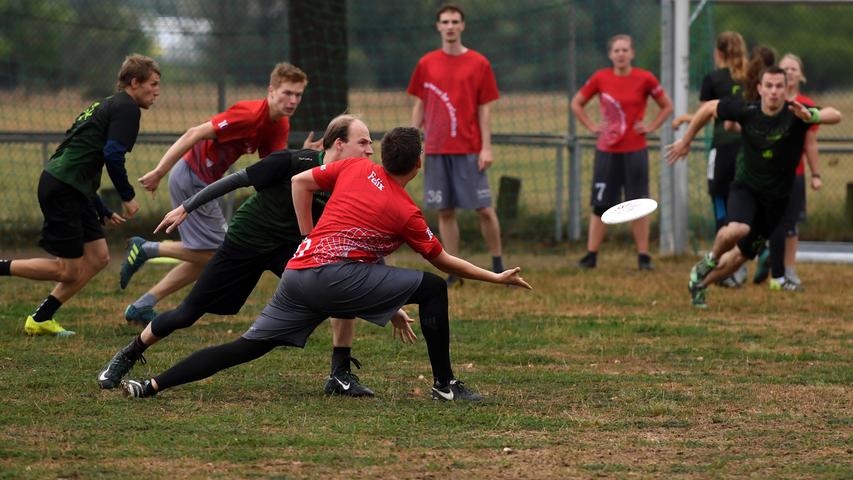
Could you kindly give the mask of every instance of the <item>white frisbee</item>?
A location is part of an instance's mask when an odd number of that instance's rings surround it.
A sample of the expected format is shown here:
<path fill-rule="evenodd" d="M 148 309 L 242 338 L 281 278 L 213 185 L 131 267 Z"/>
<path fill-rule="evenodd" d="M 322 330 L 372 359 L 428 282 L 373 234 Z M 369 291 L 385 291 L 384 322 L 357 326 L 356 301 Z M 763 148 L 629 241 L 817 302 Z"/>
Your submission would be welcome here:
<path fill-rule="evenodd" d="M 648 198 L 640 198 L 623 202 L 612 207 L 605 211 L 601 217 L 602 222 L 606 224 L 618 224 L 636 220 L 652 213 L 657 209 L 658 204 L 654 199 Z"/>

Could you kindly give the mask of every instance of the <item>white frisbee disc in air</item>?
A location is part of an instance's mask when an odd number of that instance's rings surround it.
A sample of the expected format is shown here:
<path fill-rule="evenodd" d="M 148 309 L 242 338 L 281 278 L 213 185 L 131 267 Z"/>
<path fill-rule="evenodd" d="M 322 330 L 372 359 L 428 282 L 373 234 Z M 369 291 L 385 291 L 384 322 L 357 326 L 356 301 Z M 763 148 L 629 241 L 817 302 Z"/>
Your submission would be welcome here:
<path fill-rule="evenodd" d="M 606 224 L 619 224 L 636 220 L 652 213 L 657 209 L 658 204 L 654 199 L 648 198 L 640 198 L 623 202 L 612 207 L 605 211 L 601 217 L 602 222 Z"/>

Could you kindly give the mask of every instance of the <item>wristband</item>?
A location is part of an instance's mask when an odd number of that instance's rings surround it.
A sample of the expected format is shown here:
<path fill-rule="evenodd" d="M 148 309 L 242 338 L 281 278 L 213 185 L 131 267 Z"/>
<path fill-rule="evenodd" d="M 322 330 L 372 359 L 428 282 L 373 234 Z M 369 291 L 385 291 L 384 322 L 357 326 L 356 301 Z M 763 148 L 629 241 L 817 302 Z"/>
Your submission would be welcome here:
<path fill-rule="evenodd" d="M 820 122 L 820 118 L 819 109 L 817 108 L 812 107 L 807 109 L 810 113 L 811 111 L 811 116 L 809 120 L 807 120 L 807 123 L 815 124 Z"/>

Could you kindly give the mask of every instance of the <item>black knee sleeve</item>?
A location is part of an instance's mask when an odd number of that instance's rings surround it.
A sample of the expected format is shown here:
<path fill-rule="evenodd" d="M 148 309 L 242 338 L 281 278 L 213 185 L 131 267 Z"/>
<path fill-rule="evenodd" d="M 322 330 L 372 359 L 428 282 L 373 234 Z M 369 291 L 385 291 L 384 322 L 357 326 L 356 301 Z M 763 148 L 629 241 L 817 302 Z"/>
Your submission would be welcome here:
<path fill-rule="evenodd" d="M 415 303 L 419 305 L 419 314 L 422 332 L 426 342 L 434 378 L 444 383 L 453 378 L 449 350 L 450 336 L 449 332 L 448 297 L 446 281 L 435 274 L 425 272 L 419 287 L 412 295 L 407 303 Z"/>

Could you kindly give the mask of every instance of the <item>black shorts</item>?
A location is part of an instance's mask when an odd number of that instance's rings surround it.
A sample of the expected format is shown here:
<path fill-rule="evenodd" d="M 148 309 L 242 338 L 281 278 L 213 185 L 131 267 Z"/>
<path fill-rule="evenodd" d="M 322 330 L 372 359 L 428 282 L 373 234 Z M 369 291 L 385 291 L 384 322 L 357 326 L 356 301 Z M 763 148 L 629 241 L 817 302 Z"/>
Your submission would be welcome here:
<path fill-rule="evenodd" d="M 649 197 L 649 177 L 648 150 L 644 148 L 637 151 L 620 153 L 604 152 L 596 149 L 591 194 L 591 206 L 606 209 L 621 202 L 623 189 L 626 200 Z"/>
<path fill-rule="evenodd" d="M 730 187 L 735 175 L 735 164 L 736 158 L 740 150 L 741 145 L 738 141 L 737 143 L 718 146 L 709 151 L 707 176 L 708 178 L 708 192 L 712 196 L 728 197 Z"/>
<path fill-rule="evenodd" d="M 738 241 L 737 245 L 746 258 L 752 259 L 762 247 L 769 238 L 772 232 L 781 221 L 788 202 L 788 198 L 776 199 L 769 199 L 747 187 L 734 182 L 731 186 L 728 198 L 728 216 L 729 222 L 736 222 L 750 225 L 750 231 L 748 235 Z"/>
<path fill-rule="evenodd" d="M 385 326 L 395 312 L 405 305 L 420 285 L 424 272 L 384 265 L 355 262 L 344 262 L 299 270 L 287 269 L 273 297 L 243 337 L 249 340 L 272 341 L 279 345 L 303 347 L 311 333 L 328 317 L 345 318 L 359 317 L 380 326 Z"/>
<path fill-rule="evenodd" d="M 91 199 L 71 186 L 57 179 L 47 172 L 43 171 L 39 180 L 38 189 L 38 200 L 44 219 L 39 245 L 50 254 L 62 258 L 79 258 L 83 256 L 85 243 L 105 238 L 104 232 L 97 212 Z"/>
<path fill-rule="evenodd" d="M 280 277 L 287 262 L 292 256 L 300 242 L 295 242 L 282 245 L 277 249 L 269 252 L 254 252 L 238 245 L 226 238 L 204 269 L 188 295 L 183 302 L 198 308 L 204 312 L 222 315 L 233 315 L 239 312 L 256 285 L 264 271 L 269 271 Z"/>
<path fill-rule="evenodd" d="M 806 221 L 806 194 L 805 179 L 803 175 L 797 175 L 794 180 L 790 197 L 781 222 L 781 228 L 783 228 L 787 237 L 798 235 L 797 223 Z"/>

